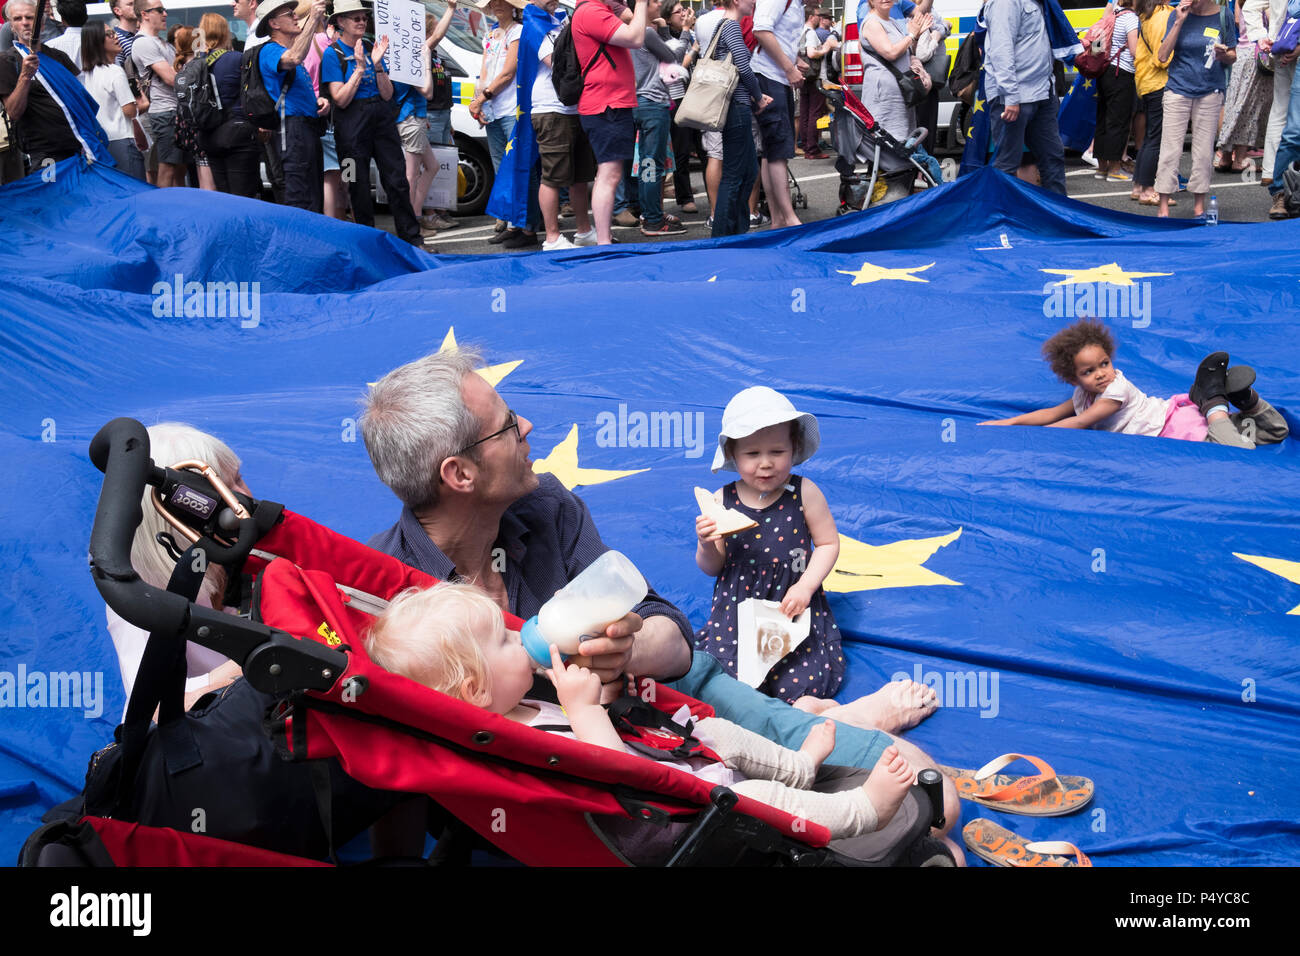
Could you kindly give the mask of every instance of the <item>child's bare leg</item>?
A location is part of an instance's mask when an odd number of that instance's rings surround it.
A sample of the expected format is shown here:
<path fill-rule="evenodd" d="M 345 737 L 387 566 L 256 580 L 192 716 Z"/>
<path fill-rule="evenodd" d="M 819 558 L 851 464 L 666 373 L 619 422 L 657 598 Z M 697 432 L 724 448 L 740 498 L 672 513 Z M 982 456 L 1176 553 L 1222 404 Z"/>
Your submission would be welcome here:
<path fill-rule="evenodd" d="M 882 754 L 862 787 L 876 812 L 877 820 L 875 830 L 887 825 L 899 808 L 912 784 L 915 774 L 909 763 L 894 746 L 889 746 Z"/>

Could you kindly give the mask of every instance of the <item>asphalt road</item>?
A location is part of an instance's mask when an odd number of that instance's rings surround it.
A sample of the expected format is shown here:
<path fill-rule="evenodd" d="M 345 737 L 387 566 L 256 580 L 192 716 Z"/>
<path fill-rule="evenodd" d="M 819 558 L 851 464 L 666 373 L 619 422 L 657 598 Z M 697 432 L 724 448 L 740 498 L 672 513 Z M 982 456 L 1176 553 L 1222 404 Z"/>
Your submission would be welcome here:
<path fill-rule="evenodd" d="M 1214 173 L 1211 192 L 1217 196 L 1221 222 L 1266 222 L 1271 199 L 1266 189 L 1258 183 L 1258 170 L 1237 174 Z M 1071 198 L 1106 208 L 1146 216 L 1156 216 L 1157 209 L 1130 201 L 1131 184 L 1096 180 L 1093 168 L 1082 163 L 1077 154 L 1067 156 L 1067 189 Z M 838 177 L 831 159 L 811 161 L 796 157 L 789 166 L 808 201 L 808 208 L 796 211 L 804 223 L 833 217 L 838 204 Z M 504 251 L 486 241 L 493 236 L 494 219 L 484 216 L 459 218 L 459 228 L 439 234 L 425 247 L 442 254 L 497 254 Z M 708 237 L 707 208 L 701 171 L 691 171 L 699 214 L 682 214 L 670 199 L 666 210 L 680 217 L 688 229 L 685 235 L 660 238 L 645 238 L 637 228 L 615 228 L 614 237 L 622 242 L 653 244 Z M 1182 192 L 1170 214 L 1177 218 L 1192 218 L 1192 196 Z M 391 229 L 391 218 L 381 213 L 377 218 L 377 227 Z M 574 229 L 573 219 L 561 221 L 561 228 L 571 239 Z M 1183 162 L 1184 174 L 1190 166 L 1190 152 L 1185 152 Z M 520 251 L 540 251 L 540 246 Z"/>

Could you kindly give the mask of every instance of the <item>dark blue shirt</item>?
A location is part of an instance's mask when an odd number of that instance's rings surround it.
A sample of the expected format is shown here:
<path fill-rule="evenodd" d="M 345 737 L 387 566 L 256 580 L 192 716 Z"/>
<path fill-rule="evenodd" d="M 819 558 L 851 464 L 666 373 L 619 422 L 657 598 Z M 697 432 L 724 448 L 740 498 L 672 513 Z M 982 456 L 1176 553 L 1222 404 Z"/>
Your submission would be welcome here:
<path fill-rule="evenodd" d="M 277 101 L 285 83 L 289 81 L 284 103 L 284 116 L 315 117 L 317 113 L 316 97 L 310 76 L 302 65 L 298 65 L 293 73 L 278 71 L 279 61 L 287 51 L 285 47 L 272 40 L 268 40 L 255 49 L 259 57 L 258 64 L 268 93 Z M 223 56 L 222 61 L 229 58 Z"/>
<path fill-rule="evenodd" d="M 1238 44 L 1234 18 L 1230 13 L 1221 17 L 1219 12 L 1205 16 L 1189 15 L 1182 26 L 1168 70 L 1167 90 L 1185 97 L 1198 98 L 1226 89 L 1225 66 L 1212 56 L 1212 45 L 1217 42 L 1232 49 Z M 1173 28 L 1177 18 L 1170 16 L 1166 36 Z"/>
<path fill-rule="evenodd" d="M 246 120 L 240 99 L 240 77 L 241 53 L 228 50 L 211 65 L 211 74 L 223 107 L 228 108 L 230 119 Z M 272 92 L 278 88 L 267 88 Z"/>
<path fill-rule="evenodd" d="M 424 97 L 422 91 L 408 84 L 393 80 L 393 102 L 398 103 L 398 114 L 395 121 L 401 122 L 412 116 L 423 118 L 427 116 L 427 101 Z"/>
<path fill-rule="evenodd" d="M 538 489 L 515 502 L 503 515 L 494 547 L 502 548 L 507 562 L 503 576 L 510 609 L 525 620 L 537 614 L 543 603 L 609 549 L 601 539 L 585 503 L 566 488 L 551 474 L 542 474 Z M 433 543 L 410 508 L 404 507 L 397 524 L 369 540 L 369 545 L 441 580 L 456 580 L 454 563 Z M 651 589 L 645 601 L 633 608 L 641 617 L 664 616 L 672 619 L 690 648 L 694 634 L 686 615 Z"/>
<path fill-rule="evenodd" d="M 356 67 L 353 57 L 354 53 L 346 48 L 341 41 L 337 40 L 321 54 L 321 83 L 338 82 L 347 82 Z M 373 63 L 369 60 L 372 44 L 366 43 L 365 48 L 366 53 L 365 70 L 353 100 L 365 100 L 379 96 Z"/>

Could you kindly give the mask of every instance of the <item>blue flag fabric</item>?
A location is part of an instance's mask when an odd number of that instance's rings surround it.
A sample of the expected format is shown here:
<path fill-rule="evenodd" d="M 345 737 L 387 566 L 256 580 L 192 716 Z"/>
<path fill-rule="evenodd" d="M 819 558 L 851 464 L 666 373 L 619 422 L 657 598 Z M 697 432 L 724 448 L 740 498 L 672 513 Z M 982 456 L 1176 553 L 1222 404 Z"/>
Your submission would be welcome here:
<path fill-rule="evenodd" d="M 504 220 L 519 228 L 529 228 L 528 215 L 532 170 L 540 159 L 531 120 L 531 95 L 538 68 L 538 55 L 542 42 L 551 30 L 559 28 L 563 23 L 565 10 L 553 15 L 531 3 L 523 10 L 523 27 L 519 43 L 516 74 L 517 96 L 516 123 L 509 147 L 496 174 L 486 210 L 488 214 Z"/>
<path fill-rule="evenodd" d="M 1082 152 L 1088 149 L 1095 133 L 1098 92 L 1096 80 L 1076 74 L 1071 90 L 1062 101 L 1058 115 L 1058 123 L 1062 142 L 1066 148 Z"/>
<path fill-rule="evenodd" d="M 107 135 L 97 120 L 98 104 L 86 90 L 77 77 L 60 64 L 47 57 L 41 62 L 37 75 L 37 82 L 41 82 L 63 111 L 87 158 L 112 166 L 117 165 L 109 152 Z M 30 49 L 15 40 L 14 48 L 24 56 L 30 55 Z"/>
<path fill-rule="evenodd" d="M 1041 819 L 963 804 L 964 820 L 987 815 L 1029 839 L 1071 840 L 1101 865 L 1292 865 L 1300 861 L 1300 514 L 1300 441 L 1248 451 L 1200 443 L 1054 428 L 978 427 L 979 421 L 1057 404 L 1071 395 L 1039 357 L 1041 342 L 1082 313 L 1101 314 L 1118 339 L 1117 367 L 1150 396 L 1186 392 L 1200 357 L 1217 348 L 1258 369 L 1257 388 L 1300 430 L 1300 343 L 1294 332 L 1299 221 L 1206 228 L 1191 220 L 1152 220 L 1068 201 L 988 169 L 894 204 L 797 228 L 711 241 L 488 257 L 432 257 L 374 230 L 237 197 L 147 186 L 99 165 L 67 161 L 52 184 L 30 178 L 0 190 L 0 270 L 17 276 L 0 305 L 0 382 L 10 410 L 0 421 L 0 577 L 7 583 L 0 601 L 0 857 L 11 860 L 45 809 L 80 789 L 88 755 L 109 741 L 125 701 L 101 603 L 86 570 L 86 545 L 101 478 L 86 457 L 89 438 L 112 417 L 188 421 L 223 438 L 240 456 L 251 489 L 362 541 L 397 520 L 398 502 L 377 480 L 356 431 L 357 399 L 384 372 L 455 340 L 483 345 L 504 399 L 529 420 L 532 460 L 575 483 L 606 543 L 621 550 L 700 627 L 708 616 L 714 583 L 694 566 L 694 485 L 716 489 L 735 475 L 708 471 L 725 403 L 745 386 L 770 384 L 820 420 L 821 449 L 797 470 L 823 489 L 843 540 L 828 599 L 846 641 L 846 701 L 898 675 L 933 684 L 946 706 L 906 736 L 943 764 L 975 769 L 1003 752 L 1029 753 L 1096 782 L 1095 803 L 1075 816 Z M 76 672 L 102 695 L 51 695 L 51 676 Z"/>

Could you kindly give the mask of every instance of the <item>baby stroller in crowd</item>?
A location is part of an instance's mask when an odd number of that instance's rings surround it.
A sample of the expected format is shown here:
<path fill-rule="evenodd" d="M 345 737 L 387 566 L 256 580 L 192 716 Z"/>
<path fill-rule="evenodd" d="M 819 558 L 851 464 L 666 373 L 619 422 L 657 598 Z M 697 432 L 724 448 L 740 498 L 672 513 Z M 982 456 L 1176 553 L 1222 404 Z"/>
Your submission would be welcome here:
<path fill-rule="evenodd" d="M 832 110 L 831 131 L 832 144 L 838 155 L 835 165 L 840 177 L 838 215 L 897 200 L 911 194 L 918 178 L 928 187 L 936 186 L 942 177 L 937 161 L 918 148 L 928 132 L 923 127 L 915 130 L 902 143 L 878 124 L 870 112 L 848 87 L 829 82 L 820 84 Z M 906 168 L 886 173 L 882 172 L 880 159 L 885 152 L 907 163 Z M 857 163 L 869 163 L 868 169 L 860 172 L 855 169 Z"/>
<path fill-rule="evenodd" d="M 508 720 L 388 672 L 368 660 L 361 637 L 370 619 L 404 588 L 433 585 L 433 578 L 272 503 L 232 492 L 196 462 L 161 468 L 150 459 L 148 434 L 138 421 L 120 418 L 103 427 L 90 446 L 91 459 L 106 474 L 90 543 L 92 573 L 102 597 L 118 614 L 151 634 L 124 719 L 114 742 L 92 756 L 84 793 L 51 811 L 23 848 L 20 865 L 319 865 L 403 800 L 428 795 L 430 832 L 441 835 L 429 863 L 467 863 L 471 849 L 487 845 L 521 863 L 540 865 L 954 865 L 946 848 L 927 834 L 941 804 L 936 790 L 913 787 L 893 821 L 877 834 L 831 842 L 825 829 L 656 761 L 589 745 Z M 622 735 L 638 752 L 680 755 L 699 743 L 667 717 L 685 704 L 697 716 L 712 714 L 708 705 L 659 686 L 611 705 Z M 130 549 L 146 484 L 188 541 L 165 592 L 144 584 L 130 565 Z M 244 677 L 186 711 L 181 705 L 187 640 L 219 651 L 242 665 Z M 237 616 L 194 603 L 206 561 L 218 561 L 229 570 L 225 604 L 242 608 Z M 865 770 L 839 787 L 860 785 Z"/>

